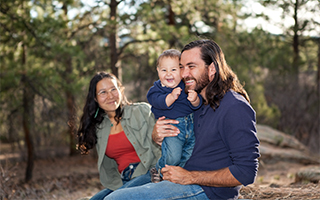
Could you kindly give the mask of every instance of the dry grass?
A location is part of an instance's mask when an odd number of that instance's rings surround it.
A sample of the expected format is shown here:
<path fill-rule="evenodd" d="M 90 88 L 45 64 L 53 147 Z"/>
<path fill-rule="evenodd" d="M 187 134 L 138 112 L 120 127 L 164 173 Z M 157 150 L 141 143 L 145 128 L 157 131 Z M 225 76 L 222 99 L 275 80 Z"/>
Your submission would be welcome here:
<path fill-rule="evenodd" d="M 36 160 L 34 169 L 32 181 L 24 184 L 25 162 L 14 164 L 7 162 L 0 165 L 1 176 L 0 179 L 0 200 L 15 200 L 20 199 L 31 200 L 49 200 L 53 199 L 62 200 L 76 200 L 85 197 L 92 196 L 103 188 L 100 183 L 97 169 L 96 158 L 90 156 L 80 156 L 55 158 L 56 159 Z M 320 192 L 319 183 L 294 183 L 294 173 L 301 165 L 294 163 L 280 163 L 261 166 L 257 179 L 255 183 L 241 189 L 241 194 L 240 198 L 251 199 L 288 199 L 292 200 L 299 199 L 320 199 Z"/>

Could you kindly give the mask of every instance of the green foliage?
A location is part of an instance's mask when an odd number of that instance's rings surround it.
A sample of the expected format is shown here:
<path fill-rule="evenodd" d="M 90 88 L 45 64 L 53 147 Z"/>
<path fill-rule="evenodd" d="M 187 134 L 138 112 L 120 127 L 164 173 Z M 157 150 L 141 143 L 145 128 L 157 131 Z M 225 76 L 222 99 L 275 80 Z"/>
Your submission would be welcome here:
<path fill-rule="evenodd" d="M 290 119 L 290 111 L 296 106 L 289 104 L 288 96 L 292 99 L 294 95 L 303 99 L 299 105 L 303 105 L 308 114 L 299 113 L 299 119 L 305 118 L 304 123 L 311 127 L 316 126 L 309 120 L 317 117 L 313 110 L 317 110 L 316 86 L 317 58 L 318 44 L 313 38 L 302 35 L 317 21 L 303 18 L 300 25 L 299 44 L 300 49 L 298 66 L 299 70 L 295 70 L 292 44 L 294 27 L 290 27 L 281 35 L 273 35 L 257 27 L 249 32 L 237 21 L 253 15 L 240 13 L 244 1 L 207 0 L 193 1 L 189 0 L 163 1 L 120 1 L 116 19 L 109 19 L 110 9 L 107 1 L 93 1 L 90 8 L 84 6 L 87 2 L 79 0 L 56 1 L 50 0 L 38 0 L 36 1 L 1 1 L 0 22 L 3 30 L 0 39 L 0 110 L 0 136 L 8 138 L 13 135 L 22 140 L 23 134 L 21 125 L 22 95 L 26 86 L 22 83 L 22 77 L 27 77 L 28 85 L 35 94 L 35 126 L 33 134 L 39 138 L 40 145 L 55 143 L 51 137 L 61 135 L 58 143 L 70 141 L 65 137 L 69 119 L 80 117 L 91 77 L 98 71 L 111 71 L 110 42 L 109 36 L 112 31 L 117 31 L 117 53 L 122 72 L 122 78 L 127 90 L 129 98 L 134 101 L 146 101 L 146 92 L 158 78 L 155 66 L 157 57 L 166 49 L 173 48 L 181 50 L 184 45 L 195 39 L 204 38 L 214 39 L 223 49 L 228 63 L 236 73 L 248 92 L 251 99 L 251 103 L 257 114 L 257 122 L 294 132 L 293 126 L 287 127 L 285 118 Z M 286 14 L 291 12 L 289 1 L 262 1 L 267 6 L 282 5 Z M 288 93 L 294 75 L 302 77 L 297 89 L 298 94 Z M 67 97 L 70 93 L 74 99 L 74 106 L 77 110 L 74 117 L 67 108 Z M 312 13 L 319 11 L 319 5 L 315 4 Z M 299 130 L 308 129 L 300 125 Z M 113 25 L 117 25 L 117 29 L 113 29 Z M 257 18 L 265 15 L 261 13 Z"/>

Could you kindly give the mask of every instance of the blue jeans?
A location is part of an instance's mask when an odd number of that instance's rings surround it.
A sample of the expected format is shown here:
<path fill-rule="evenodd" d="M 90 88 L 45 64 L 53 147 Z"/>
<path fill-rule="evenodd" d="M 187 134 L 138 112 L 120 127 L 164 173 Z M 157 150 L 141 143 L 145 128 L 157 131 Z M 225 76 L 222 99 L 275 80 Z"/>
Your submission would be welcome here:
<path fill-rule="evenodd" d="M 184 117 L 177 118 L 176 120 L 179 121 L 179 124 L 172 124 L 178 128 L 179 128 L 180 132 L 177 136 L 173 137 L 165 137 L 162 143 L 162 156 L 158 161 L 156 165 L 156 169 L 160 172 L 162 168 L 166 165 L 171 165 L 184 167 L 185 163 L 190 157 L 192 153 L 195 142 L 195 139 L 193 127 L 193 113 L 192 113 Z"/>
<path fill-rule="evenodd" d="M 151 183 L 144 185 L 136 187 L 129 188 L 123 189 L 119 189 L 107 196 L 104 200 L 129 200 L 127 199 L 134 200 L 153 200 L 168 199 L 172 200 L 176 199 L 199 200 L 209 200 L 209 199 L 204 192 L 202 188 L 198 185 L 183 185 L 177 184 L 167 181 L 162 181 L 158 183 Z"/>
<path fill-rule="evenodd" d="M 139 163 L 134 163 L 136 164 L 130 164 L 121 174 L 123 185 L 123 186 L 118 189 L 138 186 L 140 186 L 151 182 L 151 176 L 149 171 L 145 174 L 135 178 L 131 179 L 131 177 L 135 169 Z M 91 198 L 90 200 L 102 200 L 108 195 L 114 191 L 107 188 L 100 191 L 92 197 Z M 129 166 L 132 165 L 131 167 Z"/>

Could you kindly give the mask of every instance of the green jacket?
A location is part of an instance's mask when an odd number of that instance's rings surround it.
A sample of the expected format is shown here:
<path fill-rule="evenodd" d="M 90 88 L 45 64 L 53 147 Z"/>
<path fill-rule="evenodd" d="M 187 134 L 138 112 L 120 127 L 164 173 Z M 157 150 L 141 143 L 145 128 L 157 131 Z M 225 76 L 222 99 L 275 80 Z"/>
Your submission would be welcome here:
<path fill-rule="evenodd" d="M 151 111 L 151 106 L 146 103 L 134 103 L 134 104 L 125 106 L 124 109 L 123 115 L 121 120 L 121 124 L 128 139 L 133 146 L 137 154 L 141 161 L 133 173 L 132 178 L 148 173 L 147 172 L 150 168 L 154 167 L 161 154 L 160 146 L 153 142 L 152 137 L 151 137 L 154 125 L 156 121 Z M 105 154 L 106 147 L 108 142 L 108 138 L 110 133 L 111 123 L 107 115 L 105 115 L 104 119 L 98 127 L 97 132 L 97 143 L 96 147 L 98 155 L 98 168 L 101 182 L 103 186 L 111 190 L 115 190 L 122 186 L 122 180 L 119 173 L 117 164 L 115 160 L 108 157 Z"/>

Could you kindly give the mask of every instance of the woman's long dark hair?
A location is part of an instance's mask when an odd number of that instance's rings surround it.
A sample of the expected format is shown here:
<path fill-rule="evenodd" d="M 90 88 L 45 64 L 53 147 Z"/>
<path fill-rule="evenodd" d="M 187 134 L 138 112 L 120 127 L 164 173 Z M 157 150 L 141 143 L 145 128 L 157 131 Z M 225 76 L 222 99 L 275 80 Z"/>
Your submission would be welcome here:
<path fill-rule="evenodd" d="M 99 124 L 103 121 L 105 113 L 103 109 L 99 108 L 99 104 L 95 101 L 96 97 L 96 86 L 98 82 L 105 78 L 116 80 L 117 86 L 120 90 L 122 95 L 121 104 L 116 110 L 115 121 L 119 123 L 123 113 L 123 106 L 129 104 L 130 104 L 124 94 L 124 88 L 121 83 L 113 74 L 104 72 L 99 72 L 91 79 L 85 105 L 83 109 L 83 115 L 81 116 L 80 123 L 77 133 L 78 141 L 78 148 L 82 154 L 88 154 L 89 150 L 93 148 L 97 142 L 97 138 L 96 131 Z M 96 116 L 96 112 L 98 112 L 97 114 Z"/>
<path fill-rule="evenodd" d="M 227 91 L 231 89 L 240 94 L 250 103 L 250 100 L 248 94 L 240 83 L 237 76 L 227 64 L 225 58 L 224 54 L 218 44 L 211 40 L 202 39 L 204 40 L 200 40 L 194 41 L 188 44 L 182 49 L 181 53 L 186 50 L 189 50 L 195 48 L 200 48 L 202 61 L 203 60 L 205 63 L 207 67 L 212 63 L 214 64 L 216 71 L 215 77 L 208 85 L 206 91 L 206 96 L 207 102 L 214 110 L 218 108 L 220 104 L 221 99 L 223 98 Z"/>

